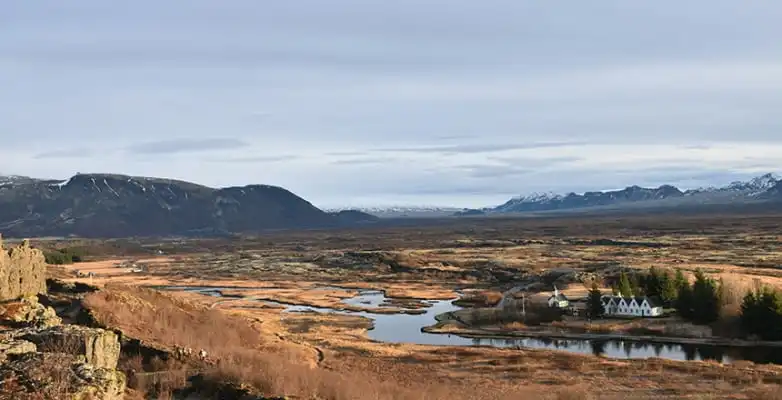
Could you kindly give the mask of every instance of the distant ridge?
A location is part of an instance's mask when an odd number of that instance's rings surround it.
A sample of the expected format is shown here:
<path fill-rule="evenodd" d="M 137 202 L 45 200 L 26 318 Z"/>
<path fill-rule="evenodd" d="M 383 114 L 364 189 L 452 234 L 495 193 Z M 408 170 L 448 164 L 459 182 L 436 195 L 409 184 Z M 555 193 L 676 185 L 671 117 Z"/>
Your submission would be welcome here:
<path fill-rule="evenodd" d="M 708 204 L 739 204 L 778 200 L 782 201 L 782 181 L 776 174 L 767 173 L 747 181 L 736 181 L 725 186 L 695 189 L 683 191 L 673 185 L 664 185 L 654 188 L 645 188 L 635 185 L 619 190 L 586 192 L 582 194 L 570 193 L 565 194 L 547 193 L 536 193 L 515 197 L 498 206 L 479 209 L 469 209 L 458 212 L 454 215 L 461 216 L 492 214 L 560 211 L 606 207 L 637 207 L 644 206 L 657 207 Z"/>
<path fill-rule="evenodd" d="M 327 211 L 334 212 L 349 210 L 356 211 L 372 215 L 381 218 L 429 218 L 450 216 L 454 213 L 460 210 L 460 208 L 454 207 L 422 206 L 388 206 L 384 207 L 350 207 L 327 209 Z"/>
<path fill-rule="evenodd" d="M 94 174 L 77 174 L 66 180 L 46 180 L 23 177 L 0 177 L 0 232 L 7 236 L 61 236 L 104 237 L 186 235 L 221 235 L 240 232 L 255 232 L 280 229 L 333 227 L 370 222 L 375 218 L 364 214 L 337 215 L 326 213 L 300 197 L 281 187 L 257 184 L 238 187 L 212 188 L 190 182 L 161 178 L 98 173 Z"/>

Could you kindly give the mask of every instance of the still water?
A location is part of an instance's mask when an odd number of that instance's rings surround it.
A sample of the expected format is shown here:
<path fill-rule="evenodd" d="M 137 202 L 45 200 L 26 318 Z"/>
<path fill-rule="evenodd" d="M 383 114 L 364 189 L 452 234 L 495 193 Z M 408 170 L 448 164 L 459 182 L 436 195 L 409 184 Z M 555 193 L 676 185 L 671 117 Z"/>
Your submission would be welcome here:
<path fill-rule="evenodd" d="M 391 343 L 403 343 L 431 345 L 476 346 L 487 346 L 509 348 L 531 348 L 557 350 L 575 353 L 600 355 L 612 358 L 625 359 L 639 359 L 655 357 L 674 360 L 714 360 L 719 362 L 728 363 L 738 360 L 748 360 L 757 363 L 767 363 L 782 364 L 782 348 L 772 347 L 727 347 L 707 345 L 666 344 L 621 340 L 556 339 L 548 338 L 468 338 L 450 334 L 435 334 L 422 332 L 421 328 L 434 324 L 436 315 L 461 309 L 449 300 L 423 302 L 429 305 L 425 313 L 416 315 L 406 314 L 380 314 L 369 312 L 355 312 L 308 306 L 294 306 L 263 300 L 263 303 L 284 306 L 286 312 L 326 312 L 361 316 L 374 320 L 374 328 L 368 331 L 368 338 L 377 341 Z M 343 301 L 346 305 L 359 306 L 369 309 L 383 307 L 387 300 L 383 291 L 363 291 L 357 296 Z M 213 296 L 221 296 L 220 288 L 210 287 L 165 287 L 169 290 L 185 290 Z"/>

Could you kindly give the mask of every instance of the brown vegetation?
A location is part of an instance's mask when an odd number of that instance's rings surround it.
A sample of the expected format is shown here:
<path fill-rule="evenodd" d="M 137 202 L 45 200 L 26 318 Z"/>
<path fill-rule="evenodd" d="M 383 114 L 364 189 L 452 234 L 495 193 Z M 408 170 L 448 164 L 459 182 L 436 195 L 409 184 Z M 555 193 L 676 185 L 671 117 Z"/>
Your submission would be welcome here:
<path fill-rule="evenodd" d="M 536 326 L 546 323 L 551 323 L 562 319 L 561 311 L 538 304 L 527 305 L 524 313 L 519 304 L 513 303 L 503 308 L 476 308 L 461 310 L 454 313 L 459 321 L 474 327 L 487 326 L 503 325 L 507 327 L 515 323 L 520 323 L 526 326 Z"/>
<path fill-rule="evenodd" d="M 264 333 L 240 317 L 230 315 L 148 289 L 117 287 L 90 294 L 85 299 L 85 304 L 101 324 L 122 330 L 125 334 L 172 350 L 176 347 L 187 347 L 206 350 L 210 361 L 196 366 L 217 382 L 227 382 L 239 385 L 249 385 L 265 395 L 287 394 L 311 398 L 340 400 L 359 399 L 450 399 L 454 394 L 446 388 L 425 386 L 405 389 L 406 384 L 354 373 L 348 376 L 336 372 L 313 367 L 300 347 L 266 340 Z M 185 385 L 182 365 L 174 365 L 155 361 L 149 372 L 173 371 L 176 379 L 169 381 L 166 389 L 172 390 Z M 131 372 L 130 386 L 134 389 L 159 394 L 160 383 Z M 120 368 L 129 372 L 146 370 L 140 358 L 136 357 L 122 361 Z"/>
<path fill-rule="evenodd" d="M 264 291 L 271 299 L 292 300 L 302 304 L 333 304 L 319 301 L 340 301 L 330 293 L 303 293 L 317 285 L 383 288 L 389 294 L 422 298 L 447 298 L 460 288 L 476 294 L 469 305 L 488 310 L 483 323 L 504 325 L 507 330 L 524 329 L 535 323 L 531 307 L 525 323 L 517 314 L 489 308 L 497 304 L 502 291 L 531 276 L 542 275 L 539 299 L 547 295 L 552 283 L 569 296 L 586 292 L 581 283 L 593 276 L 603 277 L 622 265 L 642 271 L 650 267 L 681 268 L 688 274 L 698 268 L 734 287 L 724 298 L 723 323 L 714 325 L 715 332 L 730 332 L 742 291 L 757 279 L 769 285 L 782 286 L 782 272 L 772 267 L 782 264 L 778 233 L 781 216 L 593 217 L 452 220 L 425 227 L 279 233 L 250 238 L 138 243 L 132 255 L 138 259 L 159 248 L 172 257 L 141 274 L 98 277 L 99 283 L 124 282 L 136 285 L 179 284 L 225 286 L 272 286 L 284 288 L 276 292 Z M 527 398 L 595 399 L 672 398 L 776 398 L 782 372 L 779 367 L 744 363 L 725 365 L 707 362 L 677 362 L 654 359 L 626 361 L 548 351 L 441 347 L 378 343 L 366 340 L 367 321 L 354 316 L 284 313 L 271 307 L 238 308 L 252 304 L 251 299 L 222 303 L 212 311 L 199 303 L 214 303 L 218 299 L 188 294 L 168 295 L 132 288 L 112 287 L 85 300 L 100 321 L 147 342 L 171 349 L 182 346 L 208 350 L 210 362 L 189 361 L 186 366 L 169 361 L 123 360 L 124 369 L 170 371 L 176 377 L 185 368 L 205 369 L 214 381 L 246 383 L 263 392 L 338 399 L 391 398 Z M 585 325 L 584 331 L 668 335 L 659 325 L 627 323 Z M 136 387 L 163 385 L 161 375 L 136 375 Z M 561 269 L 579 273 L 560 274 Z"/>

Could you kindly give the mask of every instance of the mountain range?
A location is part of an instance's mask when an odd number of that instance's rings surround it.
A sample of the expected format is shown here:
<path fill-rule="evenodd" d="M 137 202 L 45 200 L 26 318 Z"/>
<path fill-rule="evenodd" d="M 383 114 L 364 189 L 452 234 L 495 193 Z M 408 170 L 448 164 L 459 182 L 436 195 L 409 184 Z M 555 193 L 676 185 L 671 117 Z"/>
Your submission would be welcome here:
<path fill-rule="evenodd" d="M 402 220 L 405 216 L 421 223 L 423 217 L 433 217 L 525 213 L 550 213 L 599 210 L 629 210 L 686 206 L 752 204 L 782 204 L 782 180 L 774 174 L 766 174 L 744 182 L 733 182 L 726 186 L 684 190 L 668 184 L 651 189 L 633 185 L 621 190 L 561 194 L 541 193 L 516 197 L 498 206 L 458 211 L 445 207 L 403 207 L 351 209 L 324 211 L 284 188 L 266 185 L 250 185 L 238 187 L 214 188 L 178 180 L 109 174 L 78 174 L 66 180 L 50 180 L 16 176 L 0 176 L 0 233 L 9 236 L 41 237 L 45 236 L 114 237 L 192 235 L 204 236 L 262 232 L 272 230 L 348 227 L 376 223 L 382 218 Z"/>
<path fill-rule="evenodd" d="M 0 176 L 0 232 L 9 236 L 58 236 L 107 237 L 183 235 L 208 235 L 299 228 L 322 228 L 348 226 L 376 221 L 376 217 L 356 211 L 333 213 L 324 212 L 300 197 L 283 188 L 265 185 L 252 185 L 217 189 L 182 181 L 111 174 L 78 174 L 66 180 L 46 180 L 15 176 Z"/>
<path fill-rule="evenodd" d="M 738 181 L 723 187 L 713 187 L 694 189 L 683 191 L 673 185 L 663 185 L 656 188 L 645 188 L 638 186 L 630 186 L 620 190 L 606 191 L 592 191 L 579 194 L 571 192 L 566 194 L 546 193 L 537 193 L 513 198 L 498 206 L 478 210 L 472 209 L 460 211 L 456 215 L 473 215 L 536 212 L 545 211 L 549 212 L 604 207 L 639 207 L 643 206 L 656 207 L 710 204 L 728 204 L 776 201 L 782 201 L 782 181 L 777 175 L 769 173 L 754 178 L 746 182 Z"/>

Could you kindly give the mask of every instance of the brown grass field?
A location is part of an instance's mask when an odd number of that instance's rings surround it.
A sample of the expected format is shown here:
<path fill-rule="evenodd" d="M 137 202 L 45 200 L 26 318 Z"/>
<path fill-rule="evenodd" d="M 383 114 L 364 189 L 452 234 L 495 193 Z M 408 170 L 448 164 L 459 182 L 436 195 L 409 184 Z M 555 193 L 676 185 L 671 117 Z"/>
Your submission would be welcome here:
<path fill-rule="evenodd" d="M 209 351 L 209 363 L 199 366 L 217 381 L 243 383 L 264 394 L 324 399 L 679 399 L 782 399 L 782 367 L 774 365 L 660 360 L 618 360 L 546 350 L 388 344 L 368 340 L 369 320 L 356 316 L 332 314 L 281 313 L 281 307 L 258 303 L 264 299 L 290 304 L 345 308 L 340 302 L 357 294 L 359 289 L 382 289 L 399 303 L 384 310 L 390 314 L 427 300 L 454 299 L 461 293 L 481 293 L 474 306 L 490 307 L 516 282 L 566 268 L 584 274 L 603 274 L 620 266 L 640 270 L 654 266 L 692 271 L 699 268 L 708 274 L 731 282 L 739 299 L 746 289 L 762 283 L 782 288 L 781 216 L 773 215 L 651 216 L 449 220 L 420 226 L 278 233 L 251 237 L 171 241 L 127 240 L 46 243 L 47 246 L 86 245 L 93 260 L 65 267 L 63 278 L 95 284 L 103 289 L 87 296 L 83 302 L 101 323 L 161 348 L 189 347 Z M 161 292 L 143 288 L 168 285 L 224 287 L 223 293 L 237 298 L 221 298 L 180 291 Z M 585 285 L 575 282 L 560 288 L 574 298 L 586 294 Z M 586 331 L 624 332 L 628 327 L 606 322 L 605 327 L 582 327 Z M 124 267 L 129 263 L 145 266 L 143 272 L 131 272 Z M 94 271 L 94 278 L 75 277 L 75 271 Z M 524 324 L 510 322 L 504 329 L 524 330 Z M 548 294 L 548 289 L 530 297 L 539 301 Z M 660 326 L 633 326 L 651 333 Z M 137 361 L 128 360 L 126 364 L 149 370 Z M 145 390 L 143 381 L 133 381 L 140 392 Z"/>

